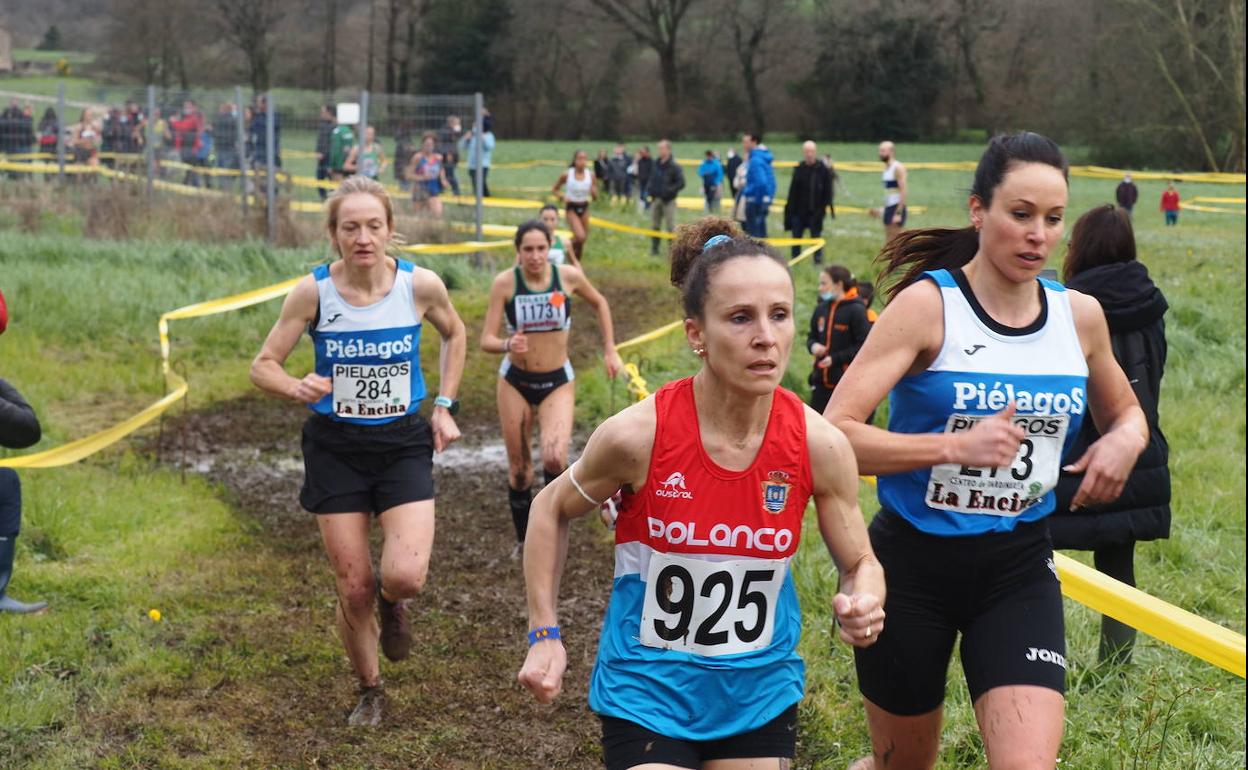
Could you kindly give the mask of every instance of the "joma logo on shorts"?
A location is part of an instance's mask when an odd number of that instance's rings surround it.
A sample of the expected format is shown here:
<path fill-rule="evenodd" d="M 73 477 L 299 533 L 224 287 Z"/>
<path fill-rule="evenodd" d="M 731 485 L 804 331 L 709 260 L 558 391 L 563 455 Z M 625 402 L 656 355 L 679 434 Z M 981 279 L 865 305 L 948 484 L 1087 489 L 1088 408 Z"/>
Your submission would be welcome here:
<path fill-rule="evenodd" d="M 1067 667 L 1064 656 L 1058 653 L 1045 649 L 1041 649 L 1030 647 L 1028 652 L 1025 656 L 1026 660 L 1033 661 L 1039 660 L 1043 662 L 1053 663 L 1060 666 L 1065 669 Z"/>

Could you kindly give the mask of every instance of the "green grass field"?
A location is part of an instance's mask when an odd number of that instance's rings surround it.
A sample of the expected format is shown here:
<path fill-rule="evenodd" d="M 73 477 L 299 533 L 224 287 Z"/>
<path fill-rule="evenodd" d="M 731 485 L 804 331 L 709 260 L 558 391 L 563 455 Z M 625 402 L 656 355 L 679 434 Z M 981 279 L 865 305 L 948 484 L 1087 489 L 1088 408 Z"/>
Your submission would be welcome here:
<path fill-rule="evenodd" d="M 79 767 L 232 766 L 249 754 L 246 733 L 220 734 L 186 754 L 186 740 L 204 730 L 189 713 L 179 734 L 150 731 L 93 744 L 92 720 L 192 677 L 205 658 L 228 677 L 264 677 L 278 666 L 245 647 L 209 641 L 216 617 L 264 611 L 274 592 L 238 566 L 256 558 L 254 523 L 232 508 L 222 490 L 134 451 L 132 439 L 75 466 L 24 473 L 26 508 L 13 593 L 21 598 L 49 597 L 55 611 L 35 617 L 0 617 L 0 766 Z M 114 241 L 85 237 L 85 216 L 60 214 L 37 234 L 20 233 L 16 216 L 0 209 L 0 280 L 14 320 L 0 342 L 0 375 L 16 383 L 41 411 L 47 448 L 111 424 L 162 394 L 155 324 L 163 310 L 275 282 L 302 273 L 325 256 L 323 245 L 277 250 L 258 243 Z M 1242 215 L 1185 212 L 1178 228 L 1164 228 L 1155 208 L 1162 184 L 1143 181 L 1136 219 L 1139 254 L 1169 299 L 1170 361 L 1163 388 L 1162 423 L 1172 447 L 1174 529 L 1171 539 L 1137 547 L 1137 579 L 1142 590 L 1244 633 L 1245 220 Z M 1119 673 L 1094 671 L 1099 617 L 1068 601 L 1069 691 L 1062 768 L 1242 768 L 1245 749 L 1245 681 L 1143 636 L 1132 665 Z M 836 576 L 812 526 L 794 567 L 807 618 L 803 649 L 810 668 L 799 766 L 840 769 L 868 746 L 848 649 L 830 639 L 828 604 Z M 174 361 L 191 382 L 190 409 L 249 393 L 247 366 L 278 311 L 274 301 L 251 310 L 172 324 Z M 621 340 L 678 317 L 664 261 L 649 257 L 645 239 L 598 229 L 591 234 L 586 264 L 597 286 L 619 307 Z M 492 415 L 494 358 L 475 353 L 490 268 L 511 258 L 495 251 L 478 270 L 460 256 L 417 258 L 445 275 L 470 331 L 465 410 Z M 911 225 L 962 225 L 969 172 L 914 171 L 911 201 L 928 208 Z M 956 662 L 951 672 L 941 768 L 982 765 L 981 745 Z M 843 214 L 827 224 L 828 258 L 868 277 L 882 228 L 864 215 Z M 580 350 L 578 358 L 578 426 L 587 430 L 627 400 L 622 383 L 608 384 L 591 350 Z M 676 334 L 630 353 L 652 386 L 693 371 L 694 359 Z M 577 145 L 592 151 L 609 143 L 502 142 L 495 162 L 568 157 Z M 844 173 L 836 202 L 849 207 L 879 205 L 879 174 Z M 559 168 L 492 172 L 497 191 L 551 186 Z M 1114 183 L 1075 178 L 1071 184 L 1070 216 L 1112 198 Z M 978 146 L 901 146 L 902 160 L 974 160 Z M 799 329 L 815 304 L 815 270 L 808 262 L 796 269 Z M 625 224 L 648 225 L 632 205 L 598 204 L 593 213 Z M 829 146 L 837 161 L 874 159 L 873 145 Z M 1182 196 L 1243 196 L 1243 188 L 1188 184 Z M 801 392 L 809 362 L 794 354 L 784 383 Z M 487 209 L 487 222 L 516 223 L 525 212 Z M 678 157 L 698 157 L 708 144 L 678 143 Z M 773 146 L 777 158 L 796 159 L 797 144 Z M 292 358 L 292 370 L 310 365 L 309 345 Z M 149 608 L 161 607 L 167 619 L 157 626 L 145 617 Z M 875 509 L 864 484 L 863 509 L 869 517 Z M 779 195 L 787 190 L 787 174 L 780 173 Z"/>

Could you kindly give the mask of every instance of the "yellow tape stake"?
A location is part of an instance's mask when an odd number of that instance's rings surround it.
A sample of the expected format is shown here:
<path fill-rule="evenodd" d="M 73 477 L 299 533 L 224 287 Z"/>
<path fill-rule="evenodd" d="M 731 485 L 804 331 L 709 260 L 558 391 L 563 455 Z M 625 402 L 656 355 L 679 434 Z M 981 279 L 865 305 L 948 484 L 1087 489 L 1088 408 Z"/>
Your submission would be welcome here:
<path fill-rule="evenodd" d="M 1063 554 L 1055 553 L 1054 558 L 1061 581 L 1063 594 L 1075 601 L 1245 679 L 1245 636 L 1239 634 L 1114 579 Z"/>

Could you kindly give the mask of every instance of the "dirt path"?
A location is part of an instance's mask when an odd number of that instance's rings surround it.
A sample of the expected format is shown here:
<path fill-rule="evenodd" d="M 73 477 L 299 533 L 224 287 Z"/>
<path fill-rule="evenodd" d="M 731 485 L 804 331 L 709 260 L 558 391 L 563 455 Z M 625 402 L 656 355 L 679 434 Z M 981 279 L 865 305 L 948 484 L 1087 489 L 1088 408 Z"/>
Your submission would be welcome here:
<path fill-rule="evenodd" d="M 259 678 L 228 677 L 212 688 L 161 693 L 163 711 L 189 714 L 230 730 L 246 765 L 268 767 L 488 768 L 599 768 L 598 721 L 586 708 L 587 683 L 612 575 L 610 538 L 594 516 L 576 522 L 562 587 L 561 616 L 571 658 L 563 696 L 554 707 L 537 706 L 514 681 L 525 650 L 526 613 L 520 562 L 508 558 L 514 537 L 506 503 L 505 459 L 492 422 L 466 426 L 464 441 L 437 461 L 437 532 L 429 583 L 413 615 L 418 653 L 400 665 L 381 661 L 391 705 L 382 729 L 374 731 L 349 730 L 343 725 L 353 702 L 353 682 L 332 627 L 333 582 L 312 517 L 296 504 L 302 472 L 297 440 L 304 411 L 274 400 L 249 396 L 166 422 L 159 450 L 162 461 L 185 465 L 221 484 L 242 516 L 257 523 L 258 554 L 229 582 L 253 585 L 280 609 L 221 619 L 232 648 L 242 644 L 277 670 Z"/>

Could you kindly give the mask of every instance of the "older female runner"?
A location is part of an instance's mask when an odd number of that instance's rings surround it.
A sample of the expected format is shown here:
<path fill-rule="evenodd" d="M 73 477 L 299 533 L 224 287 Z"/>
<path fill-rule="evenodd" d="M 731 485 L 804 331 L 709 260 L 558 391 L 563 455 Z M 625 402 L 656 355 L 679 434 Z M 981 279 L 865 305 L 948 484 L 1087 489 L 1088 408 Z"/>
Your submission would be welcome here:
<path fill-rule="evenodd" d="M 857 469 L 846 437 L 779 384 L 795 338 L 793 282 L 786 263 L 759 241 L 748 238 L 729 220 L 709 217 L 682 228 L 672 248 L 672 280 L 683 292 L 686 337 L 703 364 L 695 376 L 673 382 L 598 426 L 578 462 L 537 497 L 525 550 L 530 649 L 518 679 L 543 703 L 558 695 L 567 662 L 555 607 L 570 519 L 588 512 L 619 489 L 624 490 L 616 529 L 615 578 L 591 680 L 589 706 L 601 716 L 607 770 L 641 767 L 722 770 L 787 767 L 795 753 L 798 704 L 804 691 L 804 664 L 796 651 L 802 623 L 789 564 L 797 550 L 808 500 L 814 499 L 821 534 L 841 573 L 841 593 L 829 599 L 841 623 L 840 638 L 855 646 L 872 645 L 883 627 L 884 578 L 869 543 L 857 501 Z"/>
<path fill-rule="evenodd" d="M 373 604 L 380 614 L 380 644 L 390 661 L 408 657 L 412 641 L 406 606 L 425 584 L 434 533 L 434 494 L 431 456 L 458 438 L 456 393 L 464 365 L 467 332 L 437 274 L 386 254 L 394 234 L 393 205 L 380 183 L 355 175 L 344 181 L 328 200 L 326 228 L 337 259 L 314 270 L 293 288 L 251 368 L 251 380 L 265 392 L 307 404 L 312 411 L 301 433 L 305 475 L 300 501 L 316 518 L 336 578 L 338 629 L 360 686 L 359 701 L 348 723 L 373 727 L 381 721 L 384 699 L 377 652 L 379 632 Z M 420 336 L 426 319 L 441 337 L 439 388 L 428 420 L 417 411 L 427 392 L 420 364 Z M 287 358 L 306 330 L 315 347 L 315 370 L 298 378 L 283 369 Z M 384 534 L 379 575 L 374 574 L 369 545 L 370 522 L 375 516 Z"/>

